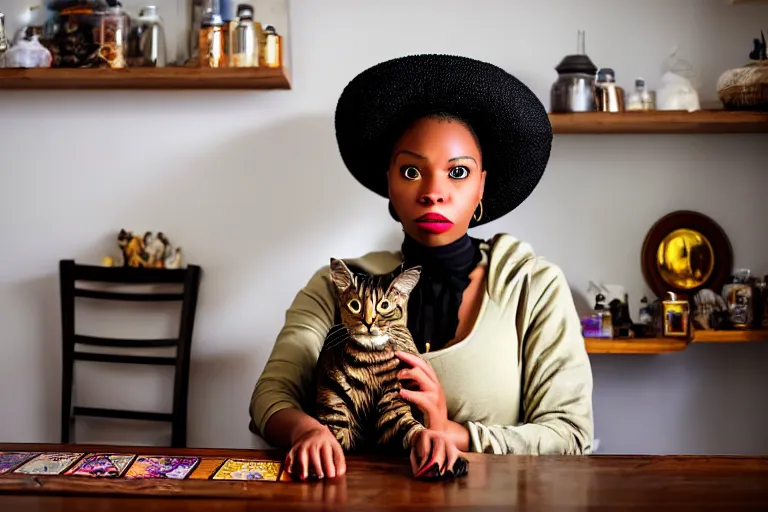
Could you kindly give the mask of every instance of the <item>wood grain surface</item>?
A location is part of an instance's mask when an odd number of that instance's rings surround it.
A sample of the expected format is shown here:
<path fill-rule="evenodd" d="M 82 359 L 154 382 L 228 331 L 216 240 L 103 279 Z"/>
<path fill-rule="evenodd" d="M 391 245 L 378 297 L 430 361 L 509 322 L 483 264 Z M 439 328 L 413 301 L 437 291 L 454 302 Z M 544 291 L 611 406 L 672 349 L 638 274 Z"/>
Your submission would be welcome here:
<path fill-rule="evenodd" d="M 27 69 L 0 69 L 0 89 L 49 90 L 74 89 L 161 89 L 172 90 L 195 89 L 291 89 L 291 83 L 288 70 L 284 68 L 226 68 L 167 67 L 161 68 L 93 69 L 43 68 Z"/>
<path fill-rule="evenodd" d="M 454 481 L 426 482 L 413 480 L 407 459 L 398 457 L 348 457 L 348 474 L 339 479 L 317 482 L 222 482 L 196 478 L 180 481 L 140 481 L 96 480 L 85 478 L 0 476 L 0 510 L 164 511 L 189 510 L 222 511 L 279 510 L 444 510 L 448 509 L 499 510 L 514 507 L 541 510 L 603 509 L 662 510 L 765 510 L 768 505 L 768 457 L 654 456 L 530 456 L 467 454 L 470 465 L 468 477 Z M 112 451 L 132 453 L 199 456 L 211 460 L 208 467 L 215 468 L 215 461 L 228 457 L 282 459 L 282 453 L 247 450 L 186 449 L 73 445 L 31 445 L 5 444 L 0 450 L 83 451 Z"/>
<path fill-rule="evenodd" d="M 619 112 L 555 113 L 549 115 L 554 134 L 716 134 L 739 133 L 768 133 L 768 112 L 712 110 L 703 110 L 694 112 L 680 111 Z"/>

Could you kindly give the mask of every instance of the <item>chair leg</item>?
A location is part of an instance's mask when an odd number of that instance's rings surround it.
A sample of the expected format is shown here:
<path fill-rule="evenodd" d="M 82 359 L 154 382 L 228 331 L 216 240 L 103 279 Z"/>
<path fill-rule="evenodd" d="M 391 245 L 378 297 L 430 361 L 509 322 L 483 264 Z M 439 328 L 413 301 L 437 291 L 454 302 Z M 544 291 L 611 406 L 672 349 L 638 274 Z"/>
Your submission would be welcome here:
<path fill-rule="evenodd" d="M 67 363 L 68 356 L 65 354 L 64 361 L 65 361 L 62 370 L 62 386 L 61 409 L 61 443 L 68 444 L 72 442 L 72 395 L 73 367 L 71 361 Z"/>
<path fill-rule="evenodd" d="M 61 314 L 62 342 L 62 368 L 61 431 L 61 443 L 72 443 L 72 399 L 73 389 L 74 355 L 75 314 L 74 303 L 74 260 L 63 260 L 59 262 L 60 274 Z"/>
<path fill-rule="evenodd" d="M 172 424 L 172 441 L 171 443 L 173 448 L 187 448 L 187 435 L 185 421 L 175 418 Z"/>

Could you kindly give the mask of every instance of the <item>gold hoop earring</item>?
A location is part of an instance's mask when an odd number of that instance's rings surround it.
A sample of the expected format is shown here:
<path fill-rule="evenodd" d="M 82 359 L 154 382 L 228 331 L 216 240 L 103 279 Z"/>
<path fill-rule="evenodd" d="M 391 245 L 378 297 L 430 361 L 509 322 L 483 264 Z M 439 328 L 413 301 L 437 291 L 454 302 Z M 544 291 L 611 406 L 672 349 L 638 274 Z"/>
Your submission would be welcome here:
<path fill-rule="evenodd" d="M 482 198 L 479 203 L 478 207 L 480 211 L 478 215 L 477 210 L 477 208 L 473 215 L 473 219 L 478 223 L 481 219 L 483 215 L 483 211 Z"/>

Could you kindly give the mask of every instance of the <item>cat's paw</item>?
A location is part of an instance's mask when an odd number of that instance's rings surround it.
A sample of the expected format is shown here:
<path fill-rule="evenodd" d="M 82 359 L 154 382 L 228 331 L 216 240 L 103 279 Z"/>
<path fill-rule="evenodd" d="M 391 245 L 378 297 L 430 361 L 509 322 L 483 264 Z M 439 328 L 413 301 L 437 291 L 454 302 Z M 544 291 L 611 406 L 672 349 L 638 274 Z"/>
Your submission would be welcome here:
<path fill-rule="evenodd" d="M 353 436 L 351 431 L 349 428 L 335 427 L 335 426 L 330 428 L 337 441 L 346 453 L 352 449 L 354 442 Z"/>

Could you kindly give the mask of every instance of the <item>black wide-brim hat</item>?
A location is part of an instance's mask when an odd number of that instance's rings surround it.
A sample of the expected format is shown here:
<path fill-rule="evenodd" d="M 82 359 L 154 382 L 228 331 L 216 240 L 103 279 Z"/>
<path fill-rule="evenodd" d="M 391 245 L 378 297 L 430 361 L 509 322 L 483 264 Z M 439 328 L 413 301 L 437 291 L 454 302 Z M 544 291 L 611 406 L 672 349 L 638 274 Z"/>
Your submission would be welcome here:
<path fill-rule="evenodd" d="M 408 126 L 418 118 L 432 112 L 446 112 L 466 120 L 477 134 L 481 148 L 484 168 L 487 172 L 483 200 L 483 214 L 479 223 L 473 220 L 471 226 L 484 224 L 511 212 L 530 195 L 540 180 L 549 159 L 552 140 L 552 130 L 546 110 L 534 93 L 517 78 L 495 65 L 465 57 L 446 55 L 414 55 L 382 62 L 362 72 L 345 87 L 338 102 L 335 117 L 336 136 L 342 159 L 353 176 L 364 186 L 379 195 L 388 197 L 387 172 L 394 144 Z"/>

